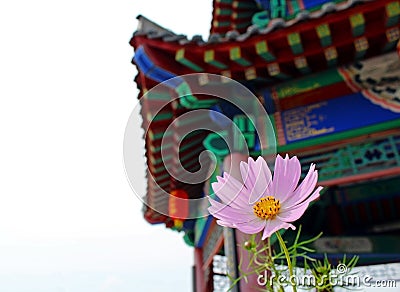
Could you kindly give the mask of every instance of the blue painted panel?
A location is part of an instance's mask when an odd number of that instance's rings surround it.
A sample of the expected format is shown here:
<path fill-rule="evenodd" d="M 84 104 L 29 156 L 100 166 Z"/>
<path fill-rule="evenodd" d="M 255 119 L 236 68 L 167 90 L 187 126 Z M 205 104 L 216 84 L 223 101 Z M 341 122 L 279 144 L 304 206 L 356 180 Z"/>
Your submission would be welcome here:
<path fill-rule="evenodd" d="M 234 116 L 244 114 L 240 109 L 231 103 L 226 101 L 220 101 L 220 102 L 212 106 L 210 109 L 209 115 L 212 121 L 218 125 L 221 129 L 224 129 L 230 126 L 234 117 Z M 222 115 L 228 118 L 229 119 L 223 119 L 219 117 Z"/>
<path fill-rule="evenodd" d="M 207 220 L 198 241 L 196 245 L 196 247 L 203 247 L 205 240 L 207 236 L 208 231 L 213 220 L 213 216 L 209 215 L 207 218 Z"/>
<path fill-rule="evenodd" d="M 304 7 L 304 10 L 310 10 L 321 7 L 324 4 L 329 2 L 334 3 L 339 1 L 331 0 L 256 0 L 259 7 L 264 10 L 269 12 L 270 18 L 272 19 L 277 17 L 288 16 L 290 15 L 288 7 L 291 5 L 294 7 Z M 281 15 L 283 11 L 285 15 Z M 299 11 L 295 11 L 296 14 Z"/>
<path fill-rule="evenodd" d="M 302 1 L 306 10 L 308 10 L 316 7 L 321 6 L 326 3 L 330 2 L 334 3 L 334 1 L 332 0 L 304 0 Z"/>
<path fill-rule="evenodd" d="M 154 67 L 154 64 L 146 54 L 143 47 L 139 47 L 135 52 L 134 61 L 141 71 L 146 75 L 146 73 Z"/>
<path fill-rule="evenodd" d="M 360 93 L 357 93 L 321 102 L 288 110 L 282 112 L 282 119 L 285 137 L 288 144 L 300 141 L 323 136 L 331 134 L 360 128 L 389 121 L 400 118 L 400 114 L 390 111 L 372 103 L 368 100 Z"/>
<path fill-rule="evenodd" d="M 272 97 L 271 92 L 270 90 L 266 90 L 262 92 L 262 94 L 264 101 L 264 107 L 267 112 L 269 115 L 273 113 L 275 113 L 276 110 L 274 101 Z"/>
<path fill-rule="evenodd" d="M 176 76 L 176 75 L 164 69 L 157 67 L 146 53 L 143 47 L 139 47 L 135 52 L 134 60 L 141 72 L 145 74 L 149 78 L 158 82 L 162 82 L 170 79 Z M 175 89 L 182 81 L 178 79 L 165 84 Z"/>

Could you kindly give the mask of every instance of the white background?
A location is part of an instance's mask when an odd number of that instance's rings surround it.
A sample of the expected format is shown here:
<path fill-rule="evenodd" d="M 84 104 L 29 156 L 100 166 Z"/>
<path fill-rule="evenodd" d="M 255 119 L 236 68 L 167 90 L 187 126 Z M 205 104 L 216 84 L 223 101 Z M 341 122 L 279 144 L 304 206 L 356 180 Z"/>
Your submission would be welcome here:
<path fill-rule="evenodd" d="M 191 266 L 193 262 L 193 250 L 185 245 L 181 234 L 166 229 L 162 226 L 150 226 L 142 217 L 141 204 L 130 188 L 124 173 L 122 154 L 123 135 L 127 120 L 136 103 L 137 93 L 133 79 L 137 72 L 131 62 L 133 51 L 128 42 L 137 25 L 135 18 L 139 13 L 178 33 L 207 35 L 211 19 L 212 1 L 88 1 L 6 1 L 0 7 L 0 226 L 0 292 L 107 291 L 191 291 Z M 137 130 L 138 141 L 136 150 L 138 163 L 137 176 L 143 183 L 138 193 L 144 192 L 144 167 L 142 133 L 139 128 L 140 119 L 138 113 Z"/>

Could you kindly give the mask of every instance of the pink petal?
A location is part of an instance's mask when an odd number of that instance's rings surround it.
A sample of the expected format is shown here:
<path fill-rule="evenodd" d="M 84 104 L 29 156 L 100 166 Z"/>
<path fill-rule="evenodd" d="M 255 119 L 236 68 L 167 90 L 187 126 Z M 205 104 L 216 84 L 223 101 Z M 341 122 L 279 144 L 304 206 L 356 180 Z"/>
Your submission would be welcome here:
<path fill-rule="evenodd" d="M 241 223 L 235 224 L 235 227 L 241 231 L 242 232 L 248 234 L 254 234 L 259 232 L 265 227 L 266 223 L 266 221 L 264 220 L 258 219 L 260 218 L 255 217 L 255 219 L 250 222 L 245 223 Z"/>
<path fill-rule="evenodd" d="M 269 185 L 271 181 L 272 176 L 267 164 L 265 160 L 261 156 L 255 161 L 250 157 L 247 164 L 244 162 L 241 163 L 240 169 L 242 178 L 246 186 L 249 190 L 251 192 L 249 198 L 249 203 L 253 204 L 258 201 L 262 197 L 267 196 L 269 192 Z"/>
<path fill-rule="evenodd" d="M 285 212 L 280 212 L 277 216 L 278 219 L 283 221 L 286 222 L 291 222 L 295 221 L 301 217 L 304 213 L 308 207 L 308 204 L 305 204 L 301 206 L 300 207 L 289 210 L 283 211 Z"/>
<path fill-rule="evenodd" d="M 310 196 L 305 200 L 299 204 L 294 205 L 285 207 L 286 206 L 282 206 L 282 213 L 293 210 L 301 208 L 303 206 L 307 206 L 306 208 L 308 207 L 309 203 L 315 200 L 320 197 L 320 191 L 324 188 L 320 186 L 315 190 L 311 196 Z"/>
<path fill-rule="evenodd" d="M 289 206 L 294 205 L 300 203 L 306 199 L 313 190 L 314 190 L 317 183 L 318 177 L 318 173 L 315 169 L 315 164 L 311 164 L 310 168 L 307 175 L 306 176 L 301 183 L 293 193 L 288 197 L 280 203 Z"/>
<path fill-rule="evenodd" d="M 237 189 L 236 186 L 231 183 L 228 183 L 226 179 L 221 177 L 217 177 L 218 182 L 211 183 L 212 188 L 214 192 L 221 200 L 224 204 L 239 208 L 243 208 L 248 206 L 248 197 L 249 195 L 247 189 L 246 191 L 242 185 L 242 189 Z"/>
<path fill-rule="evenodd" d="M 216 223 L 219 225 L 224 227 L 235 228 L 235 225 L 229 222 L 226 222 L 221 220 L 217 220 Z"/>
<path fill-rule="evenodd" d="M 236 208 L 217 201 L 210 198 L 209 199 L 210 205 L 212 205 L 208 208 L 211 209 L 216 212 L 213 213 L 215 213 L 225 209 L 232 210 L 238 215 L 254 214 L 253 212 L 253 208 L 250 207 L 246 208 Z"/>
<path fill-rule="evenodd" d="M 229 223 L 248 222 L 252 220 L 256 217 L 254 213 L 253 214 L 252 209 L 246 210 L 233 208 L 229 206 L 220 203 L 212 199 L 209 199 L 211 205 L 208 209 L 209 212 L 216 218 L 224 221 Z"/>
<path fill-rule="evenodd" d="M 263 240 L 269 237 L 275 232 L 283 228 L 286 229 L 290 228 L 294 230 L 297 229 L 292 224 L 284 222 L 276 218 L 272 220 L 268 220 L 263 233 L 262 240 Z"/>
<path fill-rule="evenodd" d="M 273 181 L 272 188 L 272 195 L 281 201 L 284 201 L 287 197 L 292 195 L 292 193 L 295 189 L 298 184 L 300 178 L 301 172 L 301 165 L 299 161 L 295 155 L 290 160 L 287 154 L 284 160 L 280 155 L 278 155 L 275 164 Z"/>

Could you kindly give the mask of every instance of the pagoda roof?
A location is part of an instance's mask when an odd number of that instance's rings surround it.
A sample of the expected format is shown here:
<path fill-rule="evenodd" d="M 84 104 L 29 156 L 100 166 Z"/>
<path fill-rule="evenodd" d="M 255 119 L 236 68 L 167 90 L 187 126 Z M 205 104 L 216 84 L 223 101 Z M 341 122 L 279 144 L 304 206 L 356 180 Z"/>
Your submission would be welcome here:
<path fill-rule="evenodd" d="M 400 2 L 391 0 L 368 1 L 364 0 L 351 0 L 337 4 L 327 3 L 315 12 L 301 11 L 292 20 L 272 19 L 266 28 L 250 26 L 245 33 L 230 30 L 223 36 L 213 34 L 206 42 L 199 36 L 195 36 L 189 41 L 186 36 L 176 34 L 153 23 L 143 16 L 139 16 L 139 28 L 134 34 L 130 43 L 136 49 L 133 61 L 144 75 L 157 83 L 179 75 L 200 72 L 219 74 L 238 80 L 267 86 L 315 72 L 320 72 L 328 68 L 372 57 L 395 49 L 400 34 L 399 29 Z M 158 69 L 162 71 L 162 76 L 156 72 Z"/>
<path fill-rule="evenodd" d="M 245 33 L 247 29 L 252 23 L 252 18 L 254 14 L 261 11 L 261 9 L 257 2 L 252 0 L 213 0 L 213 10 L 211 26 L 210 33 L 212 35 L 217 34 L 224 35 L 231 31 L 236 31 L 240 33 Z"/>
<path fill-rule="evenodd" d="M 199 169 L 198 155 L 205 149 L 203 142 L 208 133 L 206 131 L 187 137 L 180 146 L 176 147 L 182 138 L 179 133 L 186 125 L 174 125 L 177 133 L 165 136 L 167 127 L 178 117 L 198 106 L 187 100 L 172 98 L 178 94 L 176 90 L 160 83 L 176 76 L 198 72 L 216 73 L 265 88 L 275 86 L 289 84 L 291 79 L 315 78 L 315 73 L 332 70 L 349 76 L 318 90 L 320 97 L 323 93 L 332 94 L 331 86 L 344 93 L 350 93 L 355 88 L 360 92 L 365 87 L 373 93 L 372 89 L 358 80 L 351 80 L 349 71 L 342 66 L 389 52 L 394 51 L 399 38 L 399 25 L 400 2 L 391 0 L 368 1 L 364 0 L 350 0 L 337 3 L 326 3 L 313 12 L 303 11 L 290 20 L 274 19 L 264 29 L 251 25 L 242 31 L 230 30 L 216 34 L 217 28 L 212 26 L 210 38 L 205 42 L 200 36 L 194 36 L 190 41 L 186 36 L 175 33 L 142 16 L 138 16 L 139 25 L 130 42 L 135 49 L 134 62 L 138 68 L 139 73 L 135 79 L 139 88 L 142 107 L 143 127 L 145 131 L 148 188 L 146 197 L 145 216 L 147 222 L 173 224 L 173 220 L 168 215 L 168 200 L 165 194 L 179 188 L 187 192 L 192 199 L 203 196 L 203 184 L 186 184 L 173 178 L 165 166 L 166 160 L 173 169 L 178 168 L 179 161 L 187 171 L 195 172 Z M 312 100 L 313 96 L 297 94 L 293 97 L 283 99 L 278 103 L 286 107 Z M 194 101 L 204 108 L 212 105 L 217 101 L 196 96 Z M 165 138 L 170 156 L 161 158 L 161 139 Z M 221 1 L 214 1 L 214 10 L 222 7 Z M 377 103 L 385 104 L 387 100 L 381 101 L 371 95 Z M 221 19 L 214 15 L 212 20 Z M 396 91 L 393 95 L 398 96 L 400 92 Z M 199 119 L 209 119 L 208 115 Z M 397 103 L 391 107 L 397 107 Z"/>

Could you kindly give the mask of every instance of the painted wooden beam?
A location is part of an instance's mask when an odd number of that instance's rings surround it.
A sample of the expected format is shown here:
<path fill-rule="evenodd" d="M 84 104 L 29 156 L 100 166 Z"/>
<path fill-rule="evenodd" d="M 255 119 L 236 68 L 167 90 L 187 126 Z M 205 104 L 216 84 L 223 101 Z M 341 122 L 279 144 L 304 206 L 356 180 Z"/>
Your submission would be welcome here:
<path fill-rule="evenodd" d="M 299 56 L 294 59 L 294 63 L 297 69 L 303 74 L 307 74 L 311 72 L 311 70 L 309 66 L 308 65 L 307 59 L 303 56 Z"/>
<path fill-rule="evenodd" d="M 300 35 L 298 32 L 294 32 L 287 35 L 287 39 L 288 43 L 291 48 L 292 52 L 296 55 L 302 54 L 304 50 L 302 44 Z"/>
<path fill-rule="evenodd" d="M 238 12 L 234 12 L 230 15 L 233 17 L 231 18 L 236 20 L 237 19 L 249 18 L 255 13 L 251 11 L 250 12 L 242 11 L 236 11 Z"/>
<path fill-rule="evenodd" d="M 214 20 L 213 22 L 213 26 L 215 27 L 222 28 L 228 27 L 232 24 L 231 23 L 230 21 L 220 21 Z"/>
<path fill-rule="evenodd" d="M 362 59 L 365 55 L 369 47 L 368 39 L 365 37 L 360 37 L 362 38 L 355 39 L 354 43 L 355 51 L 355 56 L 356 60 Z"/>
<path fill-rule="evenodd" d="M 383 50 L 385 52 L 393 50 L 398 42 L 400 38 L 400 31 L 398 27 L 394 27 L 389 29 L 386 31 L 386 36 L 387 42 L 384 47 Z"/>
<path fill-rule="evenodd" d="M 322 24 L 318 26 L 317 25 L 316 30 L 317 34 L 320 40 L 321 46 L 326 47 L 331 45 L 332 43 L 331 30 L 330 32 L 329 24 Z"/>
<path fill-rule="evenodd" d="M 257 72 L 255 67 L 251 67 L 245 70 L 245 76 L 246 80 L 253 80 L 257 78 L 258 76 L 257 77 Z"/>
<path fill-rule="evenodd" d="M 221 16 L 227 16 L 232 15 L 233 11 L 231 9 L 223 8 L 216 8 L 215 11 L 216 15 Z"/>
<path fill-rule="evenodd" d="M 288 79 L 290 76 L 282 72 L 278 63 L 273 63 L 268 65 L 267 64 L 267 69 L 269 74 L 271 77 L 275 77 L 282 80 Z"/>
<path fill-rule="evenodd" d="M 242 66 L 250 66 L 253 64 L 248 60 L 246 59 L 242 56 L 241 47 L 237 46 L 230 49 L 230 59 L 234 62 Z"/>
<path fill-rule="evenodd" d="M 338 59 L 338 55 L 337 51 L 335 47 L 330 47 L 324 50 L 324 52 L 325 58 L 327 62 L 328 67 L 336 66 Z"/>
<path fill-rule="evenodd" d="M 205 70 L 197 64 L 187 58 L 188 57 L 184 55 L 186 54 L 185 48 L 182 48 L 177 51 L 175 56 L 175 60 L 189 68 L 197 72 L 202 72 Z"/>
<path fill-rule="evenodd" d="M 232 6 L 233 8 L 238 9 L 257 9 L 257 6 L 254 1 L 233 1 Z"/>
<path fill-rule="evenodd" d="M 396 25 L 399 23 L 400 13 L 400 2 L 398 1 L 394 1 L 389 3 L 385 6 L 386 12 L 386 26 L 389 27 Z"/>
<path fill-rule="evenodd" d="M 255 44 L 256 52 L 258 56 L 269 62 L 275 61 L 276 59 L 275 55 L 273 53 L 269 47 L 267 42 L 265 41 L 260 41 Z"/>
<path fill-rule="evenodd" d="M 204 62 L 213 66 L 219 69 L 227 69 L 228 67 L 228 66 L 219 60 L 216 59 L 215 52 L 214 50 L 206 50 L 204 53 Z"/>
<path fill-rule="evenodd" d="M 364 34 L 365 30 L 365 19 L 362 13 L 358 13 L 353 15 L 349 18 L 352 30 L 352 32 L 354 37 L 358 37 Z"/>

